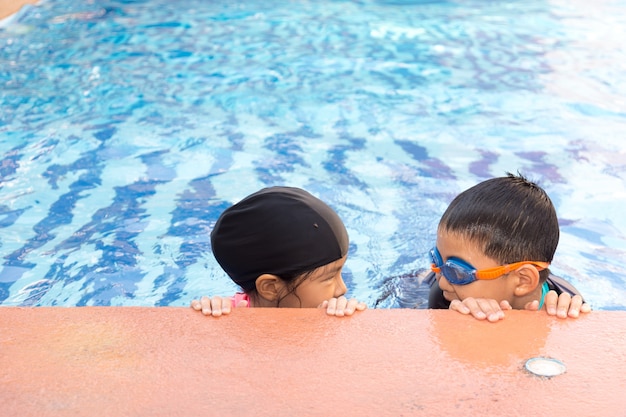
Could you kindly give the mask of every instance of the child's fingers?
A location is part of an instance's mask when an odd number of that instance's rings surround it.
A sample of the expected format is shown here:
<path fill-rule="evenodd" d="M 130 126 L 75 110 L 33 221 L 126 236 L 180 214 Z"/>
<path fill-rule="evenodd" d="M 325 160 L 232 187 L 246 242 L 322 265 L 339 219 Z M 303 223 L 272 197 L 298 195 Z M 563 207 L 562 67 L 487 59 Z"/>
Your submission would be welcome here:
<path fill-rule="evenodd" d="M 190 306 L 196 311 L 200 311 L 202 308 L 201 304 L 199 300 L 194 299 L 193 301 L 192 299 Z"/>
<path fill-rule="evenodd" d="M 337 299 L 335 298 L 329 299 L 326 307 L 326 313 L 329 315 L 335 315 L 336 313 Z"/>
<path fill-rule="evenodd" d="M 348 306 L 348 299 L 342 295 L 341 297 L 337 298 L 337 304 L 335 307 L 335 316 L 340 317 L 342 317 L 346 315 L 346 309 Z"/>
<path fill-rule="evenodd" d="M 557 306 L 559 297 L 555 290 L 550 290 L 546 295 L 544 299 L 544 303 L 547 314 L 553 316 L 557 314 Z"/>
<path fill-rule="evenodd" d="M 216 317 L 223 315 L 221 314 L 226 314 L 230 313 L 230 300 L 224 297 L 215 296 L 210 299 L 205 313 L 205 309 L 203 309 L 203 313 Z M 228 303 L 225 302 L 227 299 Z"/>
<path fill-rule="evenodd" d="M 461 301 L 457 300 L 453 300 L 450 305 L 450 309 L 457 311 L 463 314 L 470 314 L 477 319 L 482 320 L 486 319 L 491 322 L 496 322 L 504 318 L 504 314 L 497 300 L 491 299 L 477 299 L 469 297 Z"/>
<path fill-rule="evenodd" d="M 500 307 L 500 303 L 496 300 L 492 299 L 478 299 L 478 304 L 483 313 L 486 315 L 488 321 L 492 322 L 496 322 L 504 318 L 504 313 Z M 472 313 L 476 318 L 475 312 Z"/>
<path fill-rule="evenodd" d="M 539 309 L 539 302 L 538 300 L 534 300 L 530 302 L 526 303 L 524 309 L 530 311 L 538 311 Z"/>
<path fill-rule="evenodd" d="M 576 295 L 571 298 L 571 302 L 569 307 L 568 316 L 574 318 L 580 317 L 579 316 L 580 311 L 581 313 L 581 308 L 583 304 L 583 300 L 581 296 L 580 295 Z"/>
<path fill-rule="evenodd" d="M 202 296 L 200 300 L 202 314 L 207 315 L 212 315 L 211 298 L 210 298 L 206 296 Z"/>
<path fill-rule="evenodd" d="M 590 305 L 584 302 L 580 295 L 571 296 L 570 294 L 566 293 L 558 294 L 553 289 L 546 294 L 544 300 L 544 304 L 548 315 L 556 316 L 560 318 L 567 318 L 568 316 L 574 318 L 578 317 L 581 312 L 586 313 L 591 311 Z"/>
<path fill-rule="evenodd" d="M 344 313 L 346 314 L 344 315 L 351 315 L 356 311 L 361 311 L 365 309 L 366 308 L 366 304 L 358 301 L 357 299 L 353 298 L 351 298 L 347 303 Z"/>
<path fill-rule="evenodd" d="M 572 297 L 567 293 L 563 293 L 558 296 L 557 311 L 556 313 L 557 317 L 562 318 L 567 318 L 570 305 L 572 301 Z"/>
<path fill-rule="evenodd" d="M 352 315 L 356 311 L 361 311 L 366 309 L 367 305 L 353 298 L 352 299 L 348 299 L 344 296 L 336 298 L 332 298 L 323 302 L 319 307 L 320 308 L 326 309 L 326 314 L 339 317 Z"/>
<path fill-rule="evenodd" d="M 345 315 L 345 311 L 348 303 L 348 299 L 344 296 L 339 296 L 341 297 L 336 298 L 336 303 L 334 315 L 340 317 L 341 317 Z"/>
<path fill-rule="evenodd" d="M 231 312 L 232 302 L 231 298 L 227 297 L 219 297 L 221 301 L 221 309 L 223 314 L 228 314 Z"/>
<path fill-rule="evenodd" d="M 450 303 L 449 309 L 455 311 L 456 311 L 462 314 L 467 315 L 471 313 L 471 309 L 466 305 L 458 299 L 453 299 Z M 469 303 L 471 303 L 475 299 L 469 298 L 465 300 Z"/>

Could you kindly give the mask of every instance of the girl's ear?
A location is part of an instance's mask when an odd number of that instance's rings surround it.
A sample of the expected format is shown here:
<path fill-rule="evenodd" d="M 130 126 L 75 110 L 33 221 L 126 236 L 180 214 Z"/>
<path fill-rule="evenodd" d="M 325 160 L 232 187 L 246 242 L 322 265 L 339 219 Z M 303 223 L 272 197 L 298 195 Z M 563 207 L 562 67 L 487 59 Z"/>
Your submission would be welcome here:
<path fill-rule="evenodd" d="M 257 293 L 263 299 L 271 302 L 275 302 L 278 300 L 283 289 L 284 283 L 278 276 L 270 274 L 262 274 L 257 278 L 255 282 Z"/>
<path fill-rule="evenodd" d="M 515 295 L 519 297 L 529 294 L 535 290 L 539 285 L 540 279 L 539 272 L 535 266 L 530 264 L 527 264 L 522 266 L 515 271 L 514 272 L 517 278 L 515 290 Z"/>

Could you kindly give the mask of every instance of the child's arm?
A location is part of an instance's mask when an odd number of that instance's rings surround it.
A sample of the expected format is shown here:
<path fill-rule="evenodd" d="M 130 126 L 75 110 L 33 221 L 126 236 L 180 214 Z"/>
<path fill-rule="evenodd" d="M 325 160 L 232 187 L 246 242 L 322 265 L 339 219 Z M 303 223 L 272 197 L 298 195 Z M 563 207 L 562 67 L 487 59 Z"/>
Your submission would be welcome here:
<path fill-rule="evenodd" d="M 337 298 L 333 298 L 329 300 L 324 301 L 318 308 L 325 308 L 328 315 L 341 317 L 342 316 L 350 316 L 356 311 L 361 311 L 366 309 L 366 304 L 355 299 L 354 298 L 348 299 L 344 296 Z"/>
<path fill-rule="evenodd" d="M 203 312 L 201 313 L 208 316 L 218 317 L 223 314 L 225 315 L 230 313 L 233 306 L 233 297 L 222 297 L 216 296 L 210 297 L 204 296 L 199 300 L 191 300 L 191 306 L 194 310 Z M 233 307 L 248 307 L 248 301 L 241 299 Z"/>

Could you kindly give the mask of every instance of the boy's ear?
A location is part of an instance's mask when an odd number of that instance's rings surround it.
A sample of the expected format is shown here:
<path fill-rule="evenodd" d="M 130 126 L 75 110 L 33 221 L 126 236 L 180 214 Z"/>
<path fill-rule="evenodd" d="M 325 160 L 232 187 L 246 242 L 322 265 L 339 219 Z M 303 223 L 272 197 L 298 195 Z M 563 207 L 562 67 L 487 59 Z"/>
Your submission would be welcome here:
<path fill-rule="evenodd" d="M 278 276 L 270 274 L 262 274 L 256 279 L 255 283 L 257 292 L 259 296 L 268 301 L 274 301 L 278 300 L 283 288 L 284 283 Z"/>
<path fill-rule="evenodd" d="M 517 269 L 514 273 L 516 274 L 517 280 L 517 284 L 515 288 L 515 295 L 519 297 L 524 296 L 530 293 L 536 289 L 539 285 L 540 281 L 539 272 L 536 267 L 530 264 L 526 264 Z"/>

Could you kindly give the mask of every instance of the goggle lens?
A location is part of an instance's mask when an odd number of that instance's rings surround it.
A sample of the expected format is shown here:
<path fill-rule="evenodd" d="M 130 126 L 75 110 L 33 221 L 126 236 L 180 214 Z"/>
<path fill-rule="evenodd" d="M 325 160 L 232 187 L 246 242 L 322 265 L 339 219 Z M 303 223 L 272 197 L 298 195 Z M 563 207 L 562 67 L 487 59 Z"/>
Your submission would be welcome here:
<path fill-rule="evenodd" d="M 476 270 L 471 265 L 459 260 L 449 260 L 444 263 L 443 259 L 437 248 L 435 247 L 430 250 L 430 255 L 432 264 L 431 269 L 436 273 L 442 274 L 451 284 L 460 285 L 464 285 L 472 282 L 476 280 L 475 275 L 472 273 Z"/>
<path fill-rule="evenodd" d="M 471 267 L 471 265 L 454 260 L 449 260 L 440 267 L 441 272 L 444 276 L 451 284 L 460 285 L 465 285 L 475 281 L 476 279 L 475 272 L 475 268 Z"/>

